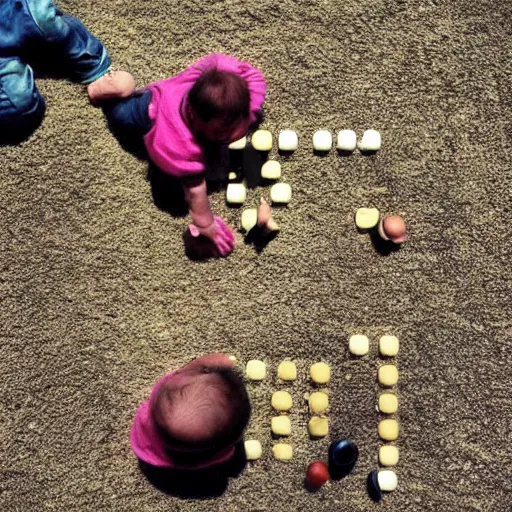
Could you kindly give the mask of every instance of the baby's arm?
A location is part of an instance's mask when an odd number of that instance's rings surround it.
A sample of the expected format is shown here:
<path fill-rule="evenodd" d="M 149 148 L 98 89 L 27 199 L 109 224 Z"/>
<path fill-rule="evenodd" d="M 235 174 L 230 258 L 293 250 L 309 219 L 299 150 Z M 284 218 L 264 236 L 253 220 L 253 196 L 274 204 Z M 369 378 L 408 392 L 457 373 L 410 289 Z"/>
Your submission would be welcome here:
<path fill-rule="evenodd" d="M 191 234 L 195 237 L 202 235 L 210 239 L 213 243 L 218 254 L 223 257 L 227 256 L 234 248 L 234 237 L 229 227 L 218 217 L 213 216 L 211 211 L 207 193 L 207 186 L 204 176 L 197 176 L 184 179 L 183 183 L 185 198 L 189 206 L 189 210 L 193 223 L 190 227 Z"/>

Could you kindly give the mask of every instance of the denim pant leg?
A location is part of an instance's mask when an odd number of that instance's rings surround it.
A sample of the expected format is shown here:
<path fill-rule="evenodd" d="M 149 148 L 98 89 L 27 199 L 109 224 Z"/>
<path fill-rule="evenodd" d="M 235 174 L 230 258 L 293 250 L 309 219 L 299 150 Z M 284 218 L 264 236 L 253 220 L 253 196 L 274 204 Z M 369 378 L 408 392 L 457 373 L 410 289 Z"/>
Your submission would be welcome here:
<path fill-rule="evenodd" d="M 45 46 L 43 51 L 48 59 L 58 63 L 58 72 L 70 79 L 85 84 L 91 83 L 106 73 L 111 65 L 111 61 L 102 43 L 90 33 L 78 19 L 64 14 L 55 8 L 51 0 L 25 0 L 30 13 L 41 34 L 41 41 Z M 39 41 L 31 41 L 37 45 Z"/>
<path fill-rule="evenodd" d="M 0 57 L 0 140 L 5 140 L 16 136 L 14 132 L 34 130 L 44 117 L 45 105 L 44 100 L 35 86 L 32 69 L 15 56 L 6 58 Z"/>

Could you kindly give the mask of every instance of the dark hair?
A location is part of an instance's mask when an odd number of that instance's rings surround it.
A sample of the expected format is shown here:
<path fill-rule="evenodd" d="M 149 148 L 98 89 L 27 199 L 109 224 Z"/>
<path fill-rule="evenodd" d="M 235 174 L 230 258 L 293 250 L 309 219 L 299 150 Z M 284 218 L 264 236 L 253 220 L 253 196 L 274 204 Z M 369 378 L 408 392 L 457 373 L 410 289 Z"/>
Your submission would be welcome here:
<path fill-rule="evenodd" d="M 248 120 L 250 113 L 250 95 L 247 83 L 243 78 L 234 73 L 213 68 L 209 68 L 200 75 L 188 93 L 188 104 L 203 122 L 207 122 L 213 119 L 221 119 L 225 126 L 231 126 L 239 122 Z"/>
<path fill-rule="evenodd" d="M 244 431 L 249 422 L 251 411 L 251 405 L 242 376 L 236 369 L 225 366 L 211 367 L 199 366 L 187 371 L 202 375 L 211 374 L 218 377 L 219 385 L 231 412 L 223 427 L 212 434 L 204 443 L 182 439 L 172 435 L 156 422 L 163 439 L 169 444 L 169 451 L 173 451 L 172 446 L 194 452 L 203 457 L 208 454 L 212 454 L 225 447 L 235 444 L 241 438 Z M 186 388 L 177 392 L 169 392 L 164 383 L 159 390 L 157 396 L 157 402 L 164 394 L 168 404 L 177 403 L 179 408 L 179 401 L 186 400 Z M 179 414 L 178 409 L 174 414 Z"/>

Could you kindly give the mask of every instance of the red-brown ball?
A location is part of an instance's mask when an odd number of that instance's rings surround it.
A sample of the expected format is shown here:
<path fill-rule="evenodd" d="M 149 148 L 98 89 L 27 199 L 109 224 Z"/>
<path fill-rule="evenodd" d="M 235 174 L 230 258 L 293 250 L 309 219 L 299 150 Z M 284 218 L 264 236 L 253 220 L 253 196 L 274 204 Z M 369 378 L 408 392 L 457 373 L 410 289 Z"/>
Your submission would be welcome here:
<path fill-rule="evenodd" d="M 314 488 L 320 488 L 328 481 L 330 477 L 327 465 L 322 461 L 315 461 L 309 464 L 306 475 L 306 480 L 309 485 Z"/>

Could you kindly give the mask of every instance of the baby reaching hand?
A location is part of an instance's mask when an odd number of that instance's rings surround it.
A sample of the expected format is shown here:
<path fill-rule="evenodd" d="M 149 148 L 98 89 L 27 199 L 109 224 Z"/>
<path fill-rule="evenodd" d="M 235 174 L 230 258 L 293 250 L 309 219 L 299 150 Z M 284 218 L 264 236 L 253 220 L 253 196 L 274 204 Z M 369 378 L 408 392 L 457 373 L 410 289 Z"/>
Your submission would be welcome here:
<path fill-rule="evenodd" d="M 182 368 L 163 377 L 153 388 L 150 398 L 139 407 L 131 430 L 130 439 L 133 450 L 139 459 L 152 466 L 179 469 L 201 469 L 226 462 L 233 457 L 235 450 L 234 446 L 241 438 L 250 418 L 251 408 L 243 380 L 233 367 L 234 363 L 224 354 L 212 354 L 196 359 Z"/>
<path fill-rule="evenodd" d="M 234 249 L 234 239 L 232 231 L 219 217 L 215 217 L 211 211 L 207 193 L 206 179 L 208 172 L 206 154 L 243 137 L 248 132 L 249 128 L 260 120 L 262 105 L 265 98 L 266 84 L 262 73 L 247 63 L 226 55 L 214 54 L 201 59 L 176 76 L 154 83 L 139 91 L 135 91 L 134 81 L 130 74 L 125 71 L 109 73 L 88 86 L 88 94 L 93 102 L 101 105 L 112 129 L 142 138 L 150 160 L 164 172 L 181 179 L 193 224 L 191 232 L 194 236 L 203 235 L 213 242 L 216 255 L 226 256 Z"/>

